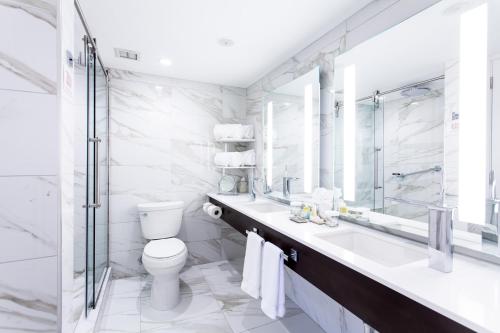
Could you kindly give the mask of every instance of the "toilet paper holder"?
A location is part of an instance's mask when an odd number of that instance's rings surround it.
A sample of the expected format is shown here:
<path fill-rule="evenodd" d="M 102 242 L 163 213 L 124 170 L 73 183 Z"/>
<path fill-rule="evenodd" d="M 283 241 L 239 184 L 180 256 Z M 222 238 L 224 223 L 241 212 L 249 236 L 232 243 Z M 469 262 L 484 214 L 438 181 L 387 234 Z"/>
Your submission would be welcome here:
<path fill-rule="evenodd" d="M 282 253 L 282 258 L 283 256 L 284 261 L 289 261 L 289 259 L 295 262 L 299 261 L 298 260 L 298 252 L 294 249 L 292 248 L 290 251 L 289 255 Z M 252 230 L 245 230 L 245 232 L 247 235 L 251 232 L 256 232 L 254 233 L 258 234 L 258 229 L 256 228 L 252 228 Z"/>

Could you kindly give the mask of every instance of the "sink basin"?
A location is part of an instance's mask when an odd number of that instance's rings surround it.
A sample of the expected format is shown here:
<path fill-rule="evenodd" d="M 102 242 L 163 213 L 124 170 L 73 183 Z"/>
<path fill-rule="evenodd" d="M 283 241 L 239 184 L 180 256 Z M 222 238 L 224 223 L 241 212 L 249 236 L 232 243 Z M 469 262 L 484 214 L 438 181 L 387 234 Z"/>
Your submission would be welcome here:
<path fill-rule="evenodd" d="M 355 254 L 388 267 L 397 267 L 428 258 L 426 250 L 417 246 L 406 243 L 402 241 L 389 239 L 357 231 L 352 230 L 343 232 L 335 232 L 316 234 L 315 236 Z"/>
<path fill-rule="evenodd" d="M 260 213 L 284 212 L 289 210 L 289 207 L 287 206 L 270 203 L 264 202 L 258 202 L 254 203 L 250 203 L 243 205 L 246 208 L 248 208 Z"/>

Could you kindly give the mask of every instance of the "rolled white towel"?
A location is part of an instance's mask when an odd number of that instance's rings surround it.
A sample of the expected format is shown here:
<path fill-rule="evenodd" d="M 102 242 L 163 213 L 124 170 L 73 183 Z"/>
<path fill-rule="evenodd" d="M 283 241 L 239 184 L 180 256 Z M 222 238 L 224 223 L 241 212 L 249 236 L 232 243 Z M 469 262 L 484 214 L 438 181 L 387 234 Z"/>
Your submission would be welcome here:
<path fill-rule="evenodd" d="M 231 166 L 232 153 L 230 152 L 219 152 L 221 153 L 216 153 L 214 157 L 214 163 L 219 166 Z"/>
<path fill-rule="evenodd" d="M 251 149 L 252 150 L 245 151 L 241 153 L 243 157 L 243 165 L 250 166 L 254 166 L 256 163 L 255 150 Z"/>
<path fill-rule="evenodd" d="M 216 140 L 227 139 L 241 139 L 243 134 L 243 128 L 241 124 L 216 124 L 214 127 L 213 133 Z"/>
<path fill-rule="evenodd" d="M 230 155 L 230 165 L 228 166 L 235 167 L 239 167 L 243 165 L 244 163 L 244 157 L 242 153 L 238 152 L 231 152 Z"/>
<path fill-rule="evenodd" d="M 253 139 L 254 137 L 254 129 L 253 125 L 242 125 L 242 138 L 245 139 Z"/>

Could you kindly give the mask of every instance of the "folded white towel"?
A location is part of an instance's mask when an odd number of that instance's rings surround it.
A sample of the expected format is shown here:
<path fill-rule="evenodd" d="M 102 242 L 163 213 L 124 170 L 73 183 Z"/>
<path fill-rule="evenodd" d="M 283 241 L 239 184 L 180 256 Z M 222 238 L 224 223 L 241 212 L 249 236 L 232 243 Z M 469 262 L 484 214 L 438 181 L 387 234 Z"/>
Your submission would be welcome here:
<path fill-rule="evenodd" d="M 241 139 L 243 134 L 243 128 L 241 124 L 218 124 L 214 126 L 213 134 L 214 133 L 215 140 L 228 139 Z"/>
<path fill-rule="evenodd" d="M 264 242 L 264 239 L 254 232 L 249 232 L 247 237 L 246 248 L 243 271 L 243 277 L 241 285 L 241 289 L 254 298 L 258 299 L 260 295 L 261 279 L 262 250 Z"/>
<path fill-rule="evenodd" d="M 255 152 L 256 151 L 252 149 L 247 151 L 241 152 L 242 156 L 242 164 L 248 166 L 254 166 L 256 163 Z"/>
<path fill-rule="evenodd" d="M 261 309 L 266 315 L 272 319 L 276 319 L 278 317 L 283 317 L 285 314 L 285 289 L 283 255 L 282 257 L 283 252 L 280 248 L 267 241 L 264 245 L 263 254 L 261 288 L 261 298 L 262 296 Z"/>
<path fill-rule="evenodd" d="M 245 139 L 253 139 L 254 137 L 254 129 L 253 125 L 242 125 L 242 138 Z"/>

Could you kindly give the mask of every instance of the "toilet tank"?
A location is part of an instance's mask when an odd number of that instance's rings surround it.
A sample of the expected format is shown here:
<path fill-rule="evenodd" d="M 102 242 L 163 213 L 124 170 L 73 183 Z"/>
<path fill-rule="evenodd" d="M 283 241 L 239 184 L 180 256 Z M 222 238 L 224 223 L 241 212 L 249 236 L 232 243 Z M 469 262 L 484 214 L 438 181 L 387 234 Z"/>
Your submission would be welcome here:
<path fill-rule="evenodd" d="M 156 239 L 161 239 L 174 237 L 179 233 L 182 220 L 182 215 L 184 203 L 181 201 L 170 201 L 166 202 L 158 202 L 137 204 L 143 237 L 149 240 Z"/>

